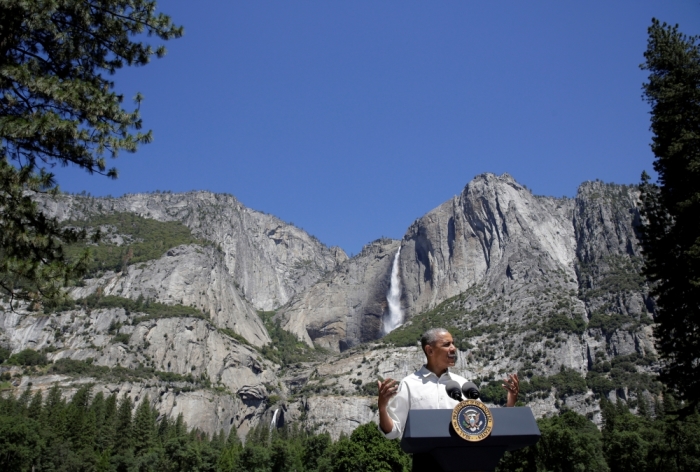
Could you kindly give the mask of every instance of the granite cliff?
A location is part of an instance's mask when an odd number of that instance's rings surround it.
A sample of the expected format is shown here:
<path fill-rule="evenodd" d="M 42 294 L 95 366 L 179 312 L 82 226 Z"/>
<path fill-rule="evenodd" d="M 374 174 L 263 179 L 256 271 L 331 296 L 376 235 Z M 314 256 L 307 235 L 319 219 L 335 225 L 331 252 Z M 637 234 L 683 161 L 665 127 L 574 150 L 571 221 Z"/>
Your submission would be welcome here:
<path fill-rule="evenodd" d="M 2 305 L 0 316 L 0 345 L 16 353 L 27 348 L 45 352 L 50 365 L 38 368 L 0 366 L 15 388 L 45 388 L 57 382 L 69 396 L 80 383 L 95 382 L 95 389 L 130 395 L 136 403 L 147 397 L 166 416 L 183 413 L 188 424 L 209 432 L 234 428 L 242 435 L 260 420 L 269 421 L 276 409 L 278 422 L 295 421 L 338 435 L 374 418 L 376 378 L 401 378 L 421 365 L 422 356 L 415 343 L 425 326 L 446 325 L 460 346 L 458 373 L 479 383 L 488 402 L 499 403 L 498 377 L 515 370 L 525 377 L 524 399 L 539 416 L 567 406 L 600 421 L 597 398 L 603 395 L 633 403 L 639 395 L 659 395 L 653 374 L 658 366 L 651 333 L 654 305 L 640 271 L 642 257 L 635 230 L 638 219 L 636 187 L 584 182 L 574 199 L 536 196 L 509 176 L 477 175 L 459 194 L 412 223 L 401 240 L 377 239 L 350 260 L 340 248 L 328 248 L 304 231 L 263 213 L 248 209 L 231 196 L 199 192 L 180 194 L 160 193 L 109 198 L 64 195 L 55 200 L 40 200 L 46 211 L 68 224 L 98 225 L 106 235 L 107 250 L 123 251 L 140 239 L 127 229 L 89 222 L 103 215 L 136 214 L 145 219 L 183 224 L 193 239 L 161 250 L 155 257 L 96 271 L 70 291 L 77 304 L 55 309 Z M 381 336 L 394 255 L 401 246 L 399 267 L 405 323 L 386 337 Z"/>

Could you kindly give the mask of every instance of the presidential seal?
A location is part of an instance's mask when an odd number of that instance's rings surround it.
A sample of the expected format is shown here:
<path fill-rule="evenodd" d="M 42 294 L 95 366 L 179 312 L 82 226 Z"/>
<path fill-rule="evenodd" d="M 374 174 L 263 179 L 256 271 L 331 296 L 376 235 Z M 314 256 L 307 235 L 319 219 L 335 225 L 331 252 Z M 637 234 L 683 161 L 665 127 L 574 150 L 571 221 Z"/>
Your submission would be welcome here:
<path fill-rule="evenodd" d="M 491 412 L 484 404 L 479 401 L 473 400 L 464 400 L 457 404 L 453 410 L 452 419 L 452 424 L 455 431 L 459 436 L 468 441 L 475 442 L 481 441 L 490 435 L 493 427 L 493 418 Z"/>

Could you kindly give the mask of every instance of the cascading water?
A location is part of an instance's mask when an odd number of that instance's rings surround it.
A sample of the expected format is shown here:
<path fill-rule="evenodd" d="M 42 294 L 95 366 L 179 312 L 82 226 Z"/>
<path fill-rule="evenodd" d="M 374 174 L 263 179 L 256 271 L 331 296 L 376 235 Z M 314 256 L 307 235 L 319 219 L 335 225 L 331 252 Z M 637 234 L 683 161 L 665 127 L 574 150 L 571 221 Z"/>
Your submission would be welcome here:
<path fill-rule="evenodd" d="M 399 275 L 399 259 L 401 250 L 400 246 L 393 261 L 389 290 L 387 294 L 387 299 L 389 311 L 383 321 L 383 328 L 384 334 L 388 334 L 402 324 L 404 320 L 403 317 L 404 317 L 400 302 L 401 296 L 401 285 Z"/>
<path fill-rule="evenodd" d="M 279 409 L 278 407 L 277 409 L 275 409 L 271 422 L 270 426 L 270 430 L 275 429 L 277 426 L 277 416 Z"/>

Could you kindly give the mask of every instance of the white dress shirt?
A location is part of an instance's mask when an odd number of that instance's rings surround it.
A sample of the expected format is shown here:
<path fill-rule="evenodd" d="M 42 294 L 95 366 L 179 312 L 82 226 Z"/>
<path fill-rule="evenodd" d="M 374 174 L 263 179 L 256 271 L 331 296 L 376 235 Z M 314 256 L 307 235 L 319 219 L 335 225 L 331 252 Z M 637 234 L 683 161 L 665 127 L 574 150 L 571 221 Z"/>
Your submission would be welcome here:
<path fill-rule="evenodd" d="M 453 409 L 458 402 L 448 396 L 444 385 L 450 381 L 455 381 L 461 386 L 468 380 L 449 371 L 438 377 L 424 365 L 420 370 L 404 378 L 400 383 L 397 393 L 389 402 L 387 406 L 387 413 L 394 423 L 391 432 L 384 434 L 387 439 L 401 438 L 409 410 L 420 409 Z"/>

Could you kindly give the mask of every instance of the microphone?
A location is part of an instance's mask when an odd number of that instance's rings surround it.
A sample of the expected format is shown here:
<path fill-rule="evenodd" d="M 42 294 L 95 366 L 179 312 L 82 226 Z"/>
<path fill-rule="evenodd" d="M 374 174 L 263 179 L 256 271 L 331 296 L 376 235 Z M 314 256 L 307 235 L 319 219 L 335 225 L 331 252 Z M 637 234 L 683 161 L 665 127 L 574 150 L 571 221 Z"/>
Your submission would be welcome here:
<path fill-rule="evenodd" d="M 462 385 L 461 389 L 464 395 L 468 399 L 479 399 L 480 393 L 475 383 L 471 382 L 466 382 Z"/>
<path fill-rule="evenodd" d="M 449 397 L 457 401 L 462 401 L 462 391 L 457 381 L 451 380 L 445 383 L 445 388 L 447 393 Z"/>

